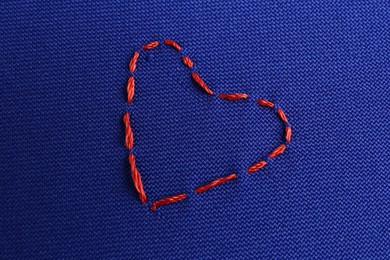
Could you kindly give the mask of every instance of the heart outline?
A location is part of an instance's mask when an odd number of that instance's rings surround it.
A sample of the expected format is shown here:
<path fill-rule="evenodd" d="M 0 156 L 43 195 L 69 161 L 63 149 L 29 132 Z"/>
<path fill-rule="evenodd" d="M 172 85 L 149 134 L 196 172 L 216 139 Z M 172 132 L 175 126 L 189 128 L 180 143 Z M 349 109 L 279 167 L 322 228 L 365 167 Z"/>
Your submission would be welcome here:
<path fill-rule="evenodd" d="M 270 160 L 282 154 L 286 150 L 288 142 L 291 142 L 292 130 L 291 126 L 284 111 L 277 104 L 265 99 L 259 99 L 256 101 L 260 106 L 275 110 L 285 127 L 284 142 L 276 148 L 263 160 L 254 163 L 247 168 L 246 172 L 250 174 L 255 172 L 261 169 L 268 164 Z M 128 150 L 129 154 L 128 158 L 132 179 L 140 200 L 143 204 L 147 204 L 147 197 L 143 187 L 141 176 L 136 166 L 136 159 L 133 151 L 134 139 L 130 121 L 130 113 L 128 110 L 123 116 L 123 121 L 125 125 L 125 146 Z M 142 52 L 152 50 L 160 45 L 160 41 L 153 41 L 141 46 L 141 50 L 135 51 L 129 63 L 129 70 L 131 74 L 129 77 L 126 89 L 127 91 L 127 103 L 131 105 L 135 92 L 135 78 L 134 73 L 136 69 L 138 60 Z M 192 78 L 202 90 L 211 96 L 215 96 L 213 91 L 209 87 L 195 70 L 193 62 L 189 57 L 182 52 L 182 48 L 176 41 L 169 39 L 165 39 L 164 44 L 173 48 L 181 54 L 183 64 L 190 69 Z M 199 187 L 194 190 L 196 194 L 204 192 L 214 187 L 237 178 L 238 174 L 234 173 L 227 176 L 222 177 L 208 183 Z M 149 208 L 152 212 L 158 207 L 180 201 L 187 198 L 186 192 L 163 198 L 152 203 Z M 249 95 L 245 93 L 220 93 L 217 97 L 225 100 L 232 101 L 249 98 Z"/>

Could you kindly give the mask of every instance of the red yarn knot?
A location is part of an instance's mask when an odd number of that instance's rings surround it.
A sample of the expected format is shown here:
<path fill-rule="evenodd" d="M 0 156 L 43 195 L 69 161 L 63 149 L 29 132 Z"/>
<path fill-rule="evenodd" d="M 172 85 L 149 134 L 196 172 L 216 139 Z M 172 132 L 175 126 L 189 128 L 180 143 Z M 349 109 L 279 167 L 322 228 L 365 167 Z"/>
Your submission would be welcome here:
<path fill-rule="evenodd" d="M 205 185 L 199 187 L 194 191 L 197 193 L 205 192 L 206 191 L 210 189 L 215 186 L 222 184 L 226 182 L 234 179 L 237 178 L 237 174 L 233 174 L 226 176 L 215 180 Z"/>
<path fill-rule="evenodd" d="M 234 93 L 230 94 L 219 94 L 219 96 L 220 98 L 233 101 L 241 99 L 245 99 L 248 98 L 248 95 L 243 93 Z"/>
<path fill-rule="evenodd" d="M 275 157 L 280 155 L 285 151 L 286 147 L 286 145 L 282 144 L 280 145 L 274 150 L 270 153 L 268 157 L 272 159 L 272 158 L 276 158 Z"/>
<path fill-rule="evenodd" d="M 161 206 L 166 205 L 177 202 L 186 198 L 186 194 L 182 193 L 182 194 L 175 195 L 170 197 L 164 198 L 155 202 L 154 202 L 150 208 L 150 210 L 155 211 L 157 207 Z"/>
<path fill-rule="evenodd" d="M 180 45 L 176 42 L 170 39 L 165 39 L 164 43 L 167 45 L 172 47 L 179 51 L 181 50 L 181 49 Z"/>
<path fill-rule="evenodd" d="M 134 185 L 139 195 L 139 197 L 142 203 L 145 204 L 147 201 L 146 195 L 144 191 L 142 182 L 140 174 L 137 168 L 136 169 L 135 157 L 133 154 L 129 154 L 129 157 L 128 157 L 130 165 L 131 170 L 131 174 Z"/>
<path fill-rule="evenodd" d="M 200 76 L 195 72 L 193 72 L 192 75 L 193 78 L 198 85 L 208 93 L 208 94 L 213 95 L 213 91 L 209 88 Z"/>
<path fill-rule="evenodd" d="M 136 68 L 136 64 L 139 57 L 139 53 L 136 51 L 135 50 L 133 57 L 131 59 L 129 64 L 129 68 L 130 72 L 134 72 Z"/>
<path fill-rule="evenodd" d="M 257 100 L 257 103 L 262 106 L 272 108 L 274 107 L 274 103 L 273 103 L 269 101 L 264 99 L 259 99 L 261 100 Z"/>
<path fill-rule="evenodd" d="M 130 114 L 127 112 L 126 112 L 123 117 L 123 121 L 125 125 L 125 145 L 127 149 L 132 149 L 133 147 L 134 140 L 133 138 L 133 134 L 130 123 Z"/>
<path fill-rule="evenodd" d="M 155 41 L 148 43 L 142 46 L 142 49 L 145 50 L 150 50 L 157 47 L 159 44 L 159 42 L 158 41 Z"/>

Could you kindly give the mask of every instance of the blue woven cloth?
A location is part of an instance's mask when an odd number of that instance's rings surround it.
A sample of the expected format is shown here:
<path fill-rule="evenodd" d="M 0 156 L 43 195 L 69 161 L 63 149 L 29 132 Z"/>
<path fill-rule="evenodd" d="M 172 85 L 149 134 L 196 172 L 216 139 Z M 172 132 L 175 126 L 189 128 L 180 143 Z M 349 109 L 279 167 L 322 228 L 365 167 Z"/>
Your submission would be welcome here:
<path fill-rule="evenodd" d="M 152 1 L 71 2 L 53 3 L 42 1 L 5 1 L 0 4 L 0 253 L 1 258 L 338 258 L 387 258 L 390 254 L 390 209 L 389 152 L 390 88 L 389 1 L 239 1 Z M 136 90 L 133 104 L 127 107 L 125 89 L 129 73 L 127 65 L 135 49 L 149 41 L 168 37 L 177 40 L 193 60 L 200 75 L 216 93 L 244 92 L 255 98 L 265 98 L 276 102 L 284 108 L 293 128 L 293 139 L 286 152 L 257 173 L 249 175 L 245 171 L 250 164 L 261 159 L 281 142 L 283 135 L 282 125 L 274 113 L 250 101 L 230 102 L 209 97 L 192 81 L 178 54 L 171 48 L 161 46 L 140 57 L 136 73 Z M 150 202 L 185 191 L 190 196 L 186 200 L 151 211 L 140 203 L 131 179 L 124 142 L 123 112 L 130 109 L 138 167 Z M 199 195 L 193 193 L 194 188 L 231 173 L 237 173 L 239 178 Z"/>

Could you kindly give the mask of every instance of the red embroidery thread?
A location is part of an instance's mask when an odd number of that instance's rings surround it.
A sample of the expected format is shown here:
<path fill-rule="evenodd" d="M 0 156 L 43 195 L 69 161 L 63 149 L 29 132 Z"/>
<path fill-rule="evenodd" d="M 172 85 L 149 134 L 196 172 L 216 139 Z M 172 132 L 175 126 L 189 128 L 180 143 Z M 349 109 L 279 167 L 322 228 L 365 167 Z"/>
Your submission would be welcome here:
<path fill-rule="evenodd" d="M 257 171 L 265 166 L 268 163 L 265 161 L 261 161 L 257 162 L 251 165 L 247 170 L 248 173 L 252 173 Z"/>
<path fill-rule="evenodd" d="M 262 100 L 257 100 L 257 103 L 260 105 L 265 107 L 272 108 L 274 107 L 274 103 L 271 102 L 267 100 L 261 99 Z"/>
<path fill-rule="evenodd" d="M 286 126 L 285 129 L 286 134 L 285 132 L 285 138 L 287 142 L 290 142 L 291 140 L 292 130 L 290 126 Z"/>
<path fill-rule="evenodd" d="M 134 96 L 135 81 L 134 76 L 130 76 L 128 80 L 127 89 L 128 100 L 128 104 L 130 104 L 131 103 Z"/>
<path fill-rule="evenodd" d="M 142 46 L 142 49 L 145 50 L 150 50 L 156 48 L 159 44 L 159 42 L 158 41 L 155 41 L 148 43 Z"/>
<path fill-rule="evenodd" d="M 166 39 L 164 42 L 165 44 L 171 46 L 177 50 L 178 51 L 182 50 L 181 49 L 180 45 L 174 41 L 169 39 Z"/>
<path fill-rule="evenodd" d="M 265 99 L 260 99 L 255 101 L 261 106 L 276 110 L 277 115 L 285 125 L 285 135 L 284 137 L 286 144 L 281 144 L 269 154 L 267 160 L 262 160 L 251 165 L 247 168 L 247 173 L 253 173 L 265 167 L 269 162 L 269 160 L 281 155 L 285 151 L 287 143 L 291 141 L 292 129 L 283 110 L 270 101 Z M 125 146 L 130 152 L 128 157 L 130 165 L 131 173 L 135 188 L 138 193 L 141 202 L 146 204 L 147 198 L 143 186 L 140 174 L 136 166 L 135 157 L 133 153 L 134 139 L 130 121 L 130 115 L 128 111 L 123 115 L 123 119 L 125 126 Z M 196 194 L 205 192 L 214 187 L 235 179 L 238 178 L 238 174 L 234 173 L 227 176 L 219 178 L 195 189 Z M 171 196 L 156 201 L 151 204 L 150 210 L 154 211 L 158 207 L 174 203 L 183 200 L 188 196 L 184 193 Z M 191 75 L 194 81 L 209 95 L 214 95 L 214 93 L 199 75 L 197 72 L 193 71 Z M 225 100 L 234 101 L 242 99 L 247 99 L 250 95 L 243 93 L 232 93 L 226 94 L 222 93 L 218 95 L 218 97 Z M 131 75 L 128 80 L 127 89 L 127 101 L 129 105 L 132 101 L 134 96 L 135 86 L 135 79 L 133 75 Z M 134 73 L 140 53 L 135 51 L 129 63 L 129 69 L 131 73 Z M 164 43 L 178 51 L 182 50 L 181 46 L 173 40 L 165 38 Z M 142 46 L 141 49 L 147 51 L 155 48 L 159 46 L 159 41 L 152 41 Z M 192 70 L 194 65 L 192 60 L 187 56 L 183 54 L 182 59 L 185 66 L 186 66 Z"/>
<path fill-rule="evenodd" d="M 186 194 L 182 193 L 183 194 L 180 194 L 164 198 L 154 202 L 150 208 L 150 210 L 154 211 L 158 207 L 164 205 L 166 205 L 183 200 L 186 198 Z"/>
<path fill-rule="evenodd" d="M 196 83 L 210 95 L 211 95 L 215 94 L 213 92 L 207 85 L 199 75 L 197 72 L 192 72 L 192 77 Z"/>
<path fill-rule="evenodd" d="M 144 190 L 140 174 L 137 168 L 136 169 L 135 156 L 131 153 L 128 157 L 131 169 L 132 178 L 136 189 L 139 195 L 141 202 L 145 204 L 147 202 L 147 198 L 145 193 Z"/>
<path fill-rule="evenodd" d="M 139 57 L 139 52 L 135 51 L 137 52 L 134 52 L 134 54 L 131 60 L 130 59 L 129 68 L 130 72 L 134 72 L 136 68 L 136 64 Z"/>
<path fill-rule="evenodd" d="M 288 122 L 287 118 L 284 112 L 280 107 L 278 110 L 277 108 L 277 112 L 283 122 L 286 123 Z"/>
<path fill-rule="evenodd" d="M 230 100 L 233 101 L 241 99 L 245 99 L 249 97 L 248 94 L 236 93 L 232 94 L 219 94 L 219 97 L 226 100 Z"/>
<path fill-rule="evenodd" d="M 286 147 L 286 145 L 284 144 L 282 144 L 279 146 L 270 153 L 268 157 L 272 159 L 280 155 L 285 151 Z"/>
<path fill-rule="evenodd" d="M 126 112 L 123 117 L 123 119 L 125 126 L 125 145 L 127 149 L 131 150 L 133 148 L 134 138 L 133 140 L 133 135 L 130 123 L 130 116 L 128 112 Z"/>
<path fill-rule="evenodd" d="M 187 67 L 192 68 L 193 68 L 193 63 L 191 59 L 187 56 L 183 56 L 182 61 L 183 59 L 183 62 Z"/>
<path fill-rule="evenodd" d="M 227 175 L 229 176 L 219 178 L 205 185 L 201 186 L 196 189 L 195 190 L 196 193 L 201 193 L 206 191 L 218 185 L 222 184 L 226 182 L 234 179 L 237 178 L 237 174 L 230 174 L 232 175 Z"/>

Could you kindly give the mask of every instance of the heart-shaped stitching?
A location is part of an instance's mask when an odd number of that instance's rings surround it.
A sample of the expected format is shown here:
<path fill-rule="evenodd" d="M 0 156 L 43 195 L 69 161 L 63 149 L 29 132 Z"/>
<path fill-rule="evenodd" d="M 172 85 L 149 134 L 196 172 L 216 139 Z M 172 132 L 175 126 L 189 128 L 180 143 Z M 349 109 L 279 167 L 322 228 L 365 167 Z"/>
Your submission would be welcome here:
<path fill-rule="evenodd" d="M 283 110 L 277 104 L 265 99 L 259 99 L 255 101 L 261 106 L 271 109 L 275 111 L 283 123 L 285 128 L 284 143 L 281 144 L 270 153 L 268 155 L 266 159 L 256 162 L 248 167 L 246 172 L 250 174 L 259 170 L 268 164 L 269 164 L 270 160 L 282 154 L 285 150 L 287 144 L 291 141 L 292 129 L 290 124 Z M 125 126 L 125 147 L 128 149 L 129 153 L 128 159 L 130 164 L 130 169 L 133 182 L 140 199 L 143 204 L 147 203 L 147 197 L 142 182 L 141 176 L 136 166 L 136 159 L 133 151 L 134 139 L 130 121 L 130 114 L 128 110 L 124 115 L 123 119 Z M 218 97 L 225 100 L 232 101 L 243 99 L 247 99 L 250 95 L 243 93 L 222 93 L 216 96 L 214 93 L 195 70 L 193 62 L 188 56 L 184 54 L 180 45 L 176 42 L 170 39 L 165 39 L 163 43 L 173 48 L 181 54 L 184 65 L 190 69 L 192 78 L 208 95 Z M 135 80 L 134 73 L 136 69 L 138 59 L 142 53 L 142 52 L 151 50 L 159 46 L 159 41 L 152 41 L 142 46 L 140 50 L 135 51 L 129 63 L 129 69 L 131 74 L 128 80 L 127 87 L 127 101 L 129 105 L 132 101 L 134 96 L 135 86 Z M 210 182 L 205 185 L 195 188 L 195 193 L 198 194 L 206 191 L 214 187 L 237 178 L 238 174 L 234 173 L 227 176 L 222 177 Z M 152 203 L 151 202 L 150 210 L 154 211 L 157 207 L 169 204 L 183 200 L 187 197 L 186 193 L 181 193 L 172 196 L 166 197 Z"/>

